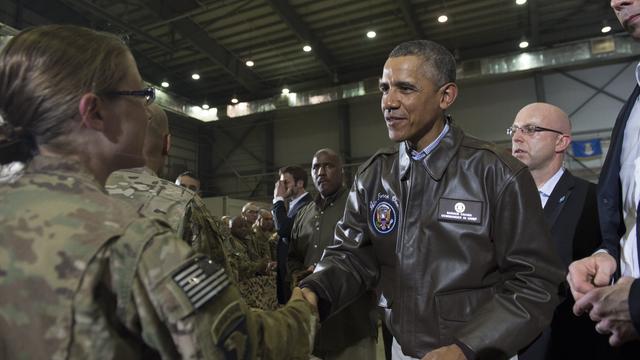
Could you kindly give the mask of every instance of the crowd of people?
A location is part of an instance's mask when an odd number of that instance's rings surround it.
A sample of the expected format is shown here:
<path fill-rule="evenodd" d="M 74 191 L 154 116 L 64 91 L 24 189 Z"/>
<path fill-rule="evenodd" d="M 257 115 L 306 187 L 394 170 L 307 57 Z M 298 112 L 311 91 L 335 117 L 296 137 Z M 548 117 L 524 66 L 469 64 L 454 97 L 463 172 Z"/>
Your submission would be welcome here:
<path fill-rule="evenodd" d="M 239 214 L 218 218 L 210 213 L 200 195 L 201 182 L 193 171 L 184 172 L 173 182 L 162 178 L 171 138 L 167 114 L 154 103 L 155 89 L 145 88 L 130 49 L 115 35 L 70 25 L 48 25 L 22 30 L 0 52 L 0 358 L 61 358 L 316 359 L 376 359 L 376 340 L 384 342 L 387 359 L 637 359 L 640 355 L 640 264 L 638 260 L 640 185 L 640 106 L 638 85 L 615 121 L 611 143 L 597 186 L 572 174 L 562 165 L 572 139 L 570 118 L 560 107 L 545 103 L 526 104 L 505 127 L 512 141 L 511 155 L 487 141 L 467 135 L 448 112 L 458 96 L 455 59 L 447 49 L 430 40 L 402 42 L 389 53 L 380 77 L 381 111 L 391 140 L 397 145 L 381 149 L 358 168 L 350 188 L 344 183 L 343 160 L 337 151 L 325 147 L 311 154 L 311 185 L 305 168 L 293 165 L 280 168 L 270 207 L 248 201 Z M 612 9 L 632 38 L 640 41 L 640 0 L 611 0 Z M 385 336 L 377 340 L 379 323 Z"/>

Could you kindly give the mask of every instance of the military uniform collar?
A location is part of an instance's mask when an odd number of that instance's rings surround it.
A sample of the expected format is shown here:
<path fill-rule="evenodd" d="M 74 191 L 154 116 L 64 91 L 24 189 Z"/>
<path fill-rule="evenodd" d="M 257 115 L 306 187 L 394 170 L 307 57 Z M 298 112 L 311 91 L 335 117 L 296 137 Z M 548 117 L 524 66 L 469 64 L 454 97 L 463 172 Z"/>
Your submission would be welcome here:
<path fill-rule="evenodd" d="M 151 169 L 146 166 L 142 166 L 144 167 L 132 168 L 125 170 L 127 171 L 139 174 L 145 174 L 154 177 L 158 177 L 158 175 Z"/>
<path fill-rule="evenodd" d="M 30 160 L 24 173 L 49 173 L 62 174 L 83 180 L 84 182 L 93 184 L 102 192 L 106 192 L 93 175 L 80 161 L 66 157 L 58 157 L 42 155 L 37 155 L 32 159 Z"/>
<path fill-rule="evenodd" d="M 411 156 L 411 149 L 407 146 L 405 142 L 399 144 L 399 171 L 401 179 L 407 179 L 411 163 L 413 161 L 421 164 L 433 180 L 437 181 L 441 180 L 448 165 L 456 154 L 464 136 L 463 131 L 459 128 L 449 121 L 449 130 L 446 135 L 442 138 L 440 142 L 429 154 L 419 161 L 412 160 Z"/>

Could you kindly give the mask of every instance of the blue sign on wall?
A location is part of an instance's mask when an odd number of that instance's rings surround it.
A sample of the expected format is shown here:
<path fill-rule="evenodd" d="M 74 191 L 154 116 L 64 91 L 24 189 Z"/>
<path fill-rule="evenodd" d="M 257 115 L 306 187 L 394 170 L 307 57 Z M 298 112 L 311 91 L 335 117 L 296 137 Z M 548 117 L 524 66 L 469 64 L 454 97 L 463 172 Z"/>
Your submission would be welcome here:
<path fill-rule="evenodd" d="M 602 150 L 601 143 L 600 139 L 592 139 L 588 140 L 573 141 L 572 144 L 573 156 L 580 158 L 586 158 L 591 157 L 598 156 L 602 155 Z"/>

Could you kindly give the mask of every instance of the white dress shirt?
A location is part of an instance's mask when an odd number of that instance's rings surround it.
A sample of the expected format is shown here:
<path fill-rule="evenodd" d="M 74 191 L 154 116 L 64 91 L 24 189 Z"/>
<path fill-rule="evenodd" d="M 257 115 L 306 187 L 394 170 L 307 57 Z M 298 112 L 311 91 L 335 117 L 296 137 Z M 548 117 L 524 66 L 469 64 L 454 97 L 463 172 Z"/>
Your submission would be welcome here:
<path fill-rule="evenodd" d="M 538 189 L 543 209 L 544 208 L 550 196 L 558 182 L 564 173 L 564 168 L 560 166 L 560 169 L 540 187 Z"/>
<path fill-rule="evenodd" d="M 638 140 L 640 137 L 640 106 L 638 100 L 636 100 L 625 127 L 620 162 L 621 166 L 619 175 L 621 183 L 622 196 L 623 216 L 626 232 L 619 241 L 622 249 L 620 262 L 622 275 L 636 278 L 640 277 L 640 266 L 638 262 L 638 253 L 636 232 L 637 206 L 640 201 L 640 146 L 638 146 Z M 640 85 L 640 64 L 637 65 L 635 74 L 637 83 Z"/>

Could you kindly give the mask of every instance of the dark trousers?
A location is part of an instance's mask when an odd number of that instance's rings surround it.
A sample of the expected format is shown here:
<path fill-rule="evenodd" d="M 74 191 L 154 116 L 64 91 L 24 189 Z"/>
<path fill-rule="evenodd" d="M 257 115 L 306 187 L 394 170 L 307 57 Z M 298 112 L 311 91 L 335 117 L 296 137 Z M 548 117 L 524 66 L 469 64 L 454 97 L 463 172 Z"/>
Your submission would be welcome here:
<path fill-rule="evenodd" d="M 291 286 L 287 279 L 287 271 L 288 249 L 288 244 L 287 239 L 283 238 L 279 238 L 277 243 L 276 250 L 277 272 L 276 276 L 277 298 L 279 304 L 286 304 L 291 296 Z"/>

